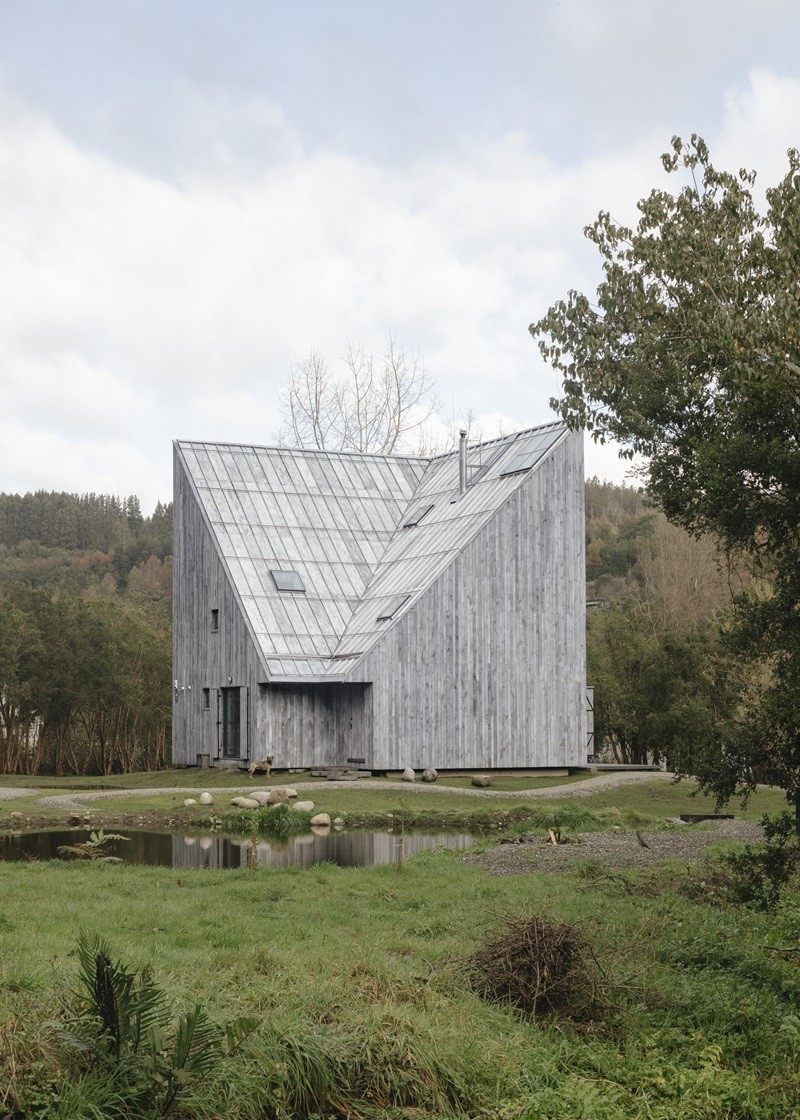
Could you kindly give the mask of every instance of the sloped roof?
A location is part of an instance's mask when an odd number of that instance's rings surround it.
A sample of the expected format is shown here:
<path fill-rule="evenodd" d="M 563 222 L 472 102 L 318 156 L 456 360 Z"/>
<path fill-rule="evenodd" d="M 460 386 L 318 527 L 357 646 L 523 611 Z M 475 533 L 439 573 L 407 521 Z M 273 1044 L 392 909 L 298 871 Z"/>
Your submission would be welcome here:
<path fill-rule="evenodd" d="M 178 442 L 177 448 L 272 680 L 340 680 L 435 580 L 548 452 L 567 435 L 563 424 L 552 424 L 471 446 L 468 453 L 468 490 L 459 496 L 458 451 L 432 458 Z M 280 591 L 271 572 L 297 572 L 306 591 Z"/>

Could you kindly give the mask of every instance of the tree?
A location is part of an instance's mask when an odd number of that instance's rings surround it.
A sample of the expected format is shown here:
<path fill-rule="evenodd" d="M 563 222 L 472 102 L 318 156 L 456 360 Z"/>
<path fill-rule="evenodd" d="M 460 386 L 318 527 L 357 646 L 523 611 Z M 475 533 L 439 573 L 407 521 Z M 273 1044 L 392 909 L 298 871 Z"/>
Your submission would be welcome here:
<path fill-rule="evenodd" d="M 409 353 L 389 333 L 383 354 L 379 357 L 349 342 L 342 357 L 344 372 L 339 376 L 334 375 L 323 356 L 315 352 L 294 366 L 280 399 L 283 423 L 279 435 L 280 442 L 294 446 L 390 454 L 413 432 L 418 432 L 434 411 L 433 382 L 418 351 Z"/>
<path fill-rule="evenodd" d="M 726 549 L 746 554 L 760 577 L 738 600 L 731 642 L 757 665 L 751 695 L 742 698 L 738 727 L 697 752 L 690 741 L 669 760 L 723 800 L 752 790 L 759 779 L 778 782 L 794 805 L 800 830 L 800 154 L 790 150 L 788 173 L 766 194 L 767 210 L 760 214 L 753 197 L 755 173 L 716 171 L 704 140 L 694 135 L 686 145 L 677 136 L 662 161 L 667 173 L 686 175 L 685 185 L 675 194 L 656 189 L 638 205 L 640 216 L 635 231 L 618 224 L 604 211 L 586 232 L 601 252 L 604 277 L 594 302 L 574 290 L 530 327 L 544 356 L 563 377 L 563 395 L 551 403 L 572 428 L 586 428 L 596 441 L 620 440 L 623 456 L 643 455 L 648 492 L 669 518 L 692 533 L 715 532 Z"/>

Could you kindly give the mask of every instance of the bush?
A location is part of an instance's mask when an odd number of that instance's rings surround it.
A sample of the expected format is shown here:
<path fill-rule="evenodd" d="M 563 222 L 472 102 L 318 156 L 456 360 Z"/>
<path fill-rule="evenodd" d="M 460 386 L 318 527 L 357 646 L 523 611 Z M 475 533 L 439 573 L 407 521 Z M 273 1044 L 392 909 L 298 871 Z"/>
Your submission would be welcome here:
<path fill-rule="evenodd" d="M 795 818 L 787 812 L 774 817 L 764 816 L 761 822 L 765 832 L 765 844 L 757 846 L 748 844 L 742 852 L 724 856 L 723 861 L 729 874 L 727 892 L 730 900 L 738 904 L 748 905 L 760 910 L 772 910 L 777 906 L 783 890 L 800 866 L 800 843 L 795 833 Z"/>

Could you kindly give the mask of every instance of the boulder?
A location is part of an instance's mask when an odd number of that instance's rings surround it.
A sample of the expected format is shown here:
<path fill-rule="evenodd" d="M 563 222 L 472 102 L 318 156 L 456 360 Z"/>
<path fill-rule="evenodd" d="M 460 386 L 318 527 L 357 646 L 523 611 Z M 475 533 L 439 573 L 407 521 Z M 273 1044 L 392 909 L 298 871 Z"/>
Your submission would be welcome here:
<path fill-rule="evenodd" d="M 256 809 L 261 807 L 260 802 L 254 798 L 238 796 L 231 800 L 231 805 L 232 805 L 238 808 Z"/>
<path fill-rule="evenodd" d="M 437 771 L 433 768 L 426 768 L 422 774 L 422 780 L 427 783 L 432 783 L 436 781 L 438 777 Z"/>
<path fill-rule="evenodd" d="M 287 791 L 285 787 L 278 787 L 271 790 L 266 801 L 268 805 L 275 805 L 287 802 L 289 799 Z"/>
<path fill-rule="evenodd" d="M 345 826 L 345 820 L 340 817 L 336 817 L 333 821 L 333 828 L 337 830 L 342 830 Z"/>
<path fill-rule="evenodd" d="M 410 767 L 406 767 L 403 771 L 401 777 L 402 780 L 408 782 L 413 782 L 417 779 L 414 770 Z"/>
<path fill-rule="evenodd" d="M 293 810 L 312 812 L 315 807 L 315 803 L 312 801 L 297 801 L 292 806 Z"/>
<path fill-rule="evenodd" d="M 287 797 L 291 799 L 297 798 L 298 794 L 297 790 L 293 788 L 289 787 L 284 787 Z"/>
<path fill-rule="evenodd" d="M 213 797 L 208 791 L 204 791 L 199 798 L 199 802 L 204 805 L 213 805 L 214 801 Z"/>
<path fill-rule="evenodd" d="M 484 788 L 490 786 L 494 782 L 495 776 L 491 774 L 473 774 L 471 780 L 472 786 Z"/>
<path fill-rule="evenodd" d="M 263 790 L 255 790 L 247 795 L 250 798 L 257 801 L 261 806 L 265 806 L 269 804 L 269 798 L 272 791 L 268 788 Z"/>
<path fill-rule="evenodd" d="M 331 819 L 328 813 L 322 813 L 318 814 L 311 819 L 310 824 L 313 827 L 330 827 L 331 823 Z"/>
<path fill-rule="evenodd" d="M 196 799 L 192 798 L 186 798 L 184 801 L 184 806 L 187 807 L 192 806 L 197 804 Z"/>

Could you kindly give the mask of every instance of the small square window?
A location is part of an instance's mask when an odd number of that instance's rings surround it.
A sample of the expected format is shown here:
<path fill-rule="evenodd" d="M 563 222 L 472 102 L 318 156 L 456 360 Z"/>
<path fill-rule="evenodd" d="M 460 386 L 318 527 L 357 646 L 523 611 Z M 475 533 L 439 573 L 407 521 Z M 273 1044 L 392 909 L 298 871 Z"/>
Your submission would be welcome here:
<path fill-rule="evenodd" d="M 211 628 L 212 632 L 217 632 L 219 628 L 219 610 L 215 608 L 216 609 L 211 609 Z"/>
<path fill-rule="evenodd" d="M 202 688 L 202 710 L 210 710 L 210 688 Z"/>
<path fill-rule="evenodd" d="M 271 575 L 275 583 L 276 587 L 279 591 L 292 591 L 305 592 L 305 585 L 299 573 L 292 570 L 271 570 Z"/>

